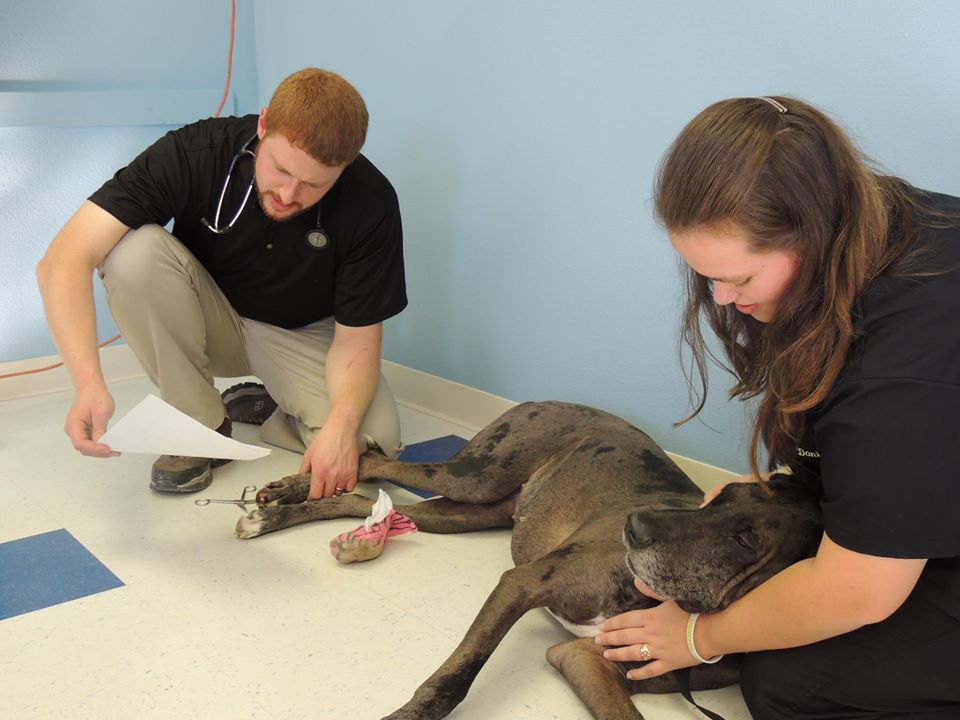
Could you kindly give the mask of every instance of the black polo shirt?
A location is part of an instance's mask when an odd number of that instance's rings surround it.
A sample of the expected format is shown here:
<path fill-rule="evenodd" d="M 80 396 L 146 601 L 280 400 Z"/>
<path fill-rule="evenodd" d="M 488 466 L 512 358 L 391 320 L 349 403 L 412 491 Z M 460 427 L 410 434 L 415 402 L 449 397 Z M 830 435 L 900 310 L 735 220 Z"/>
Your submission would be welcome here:
<path fill-rule="evenodd" d="M 317 204 L 291 220 L 276 222 L 263 213 L 254 189 L 232 230 L 218 236 L 201 222 L 203 217 L 212 223 L 230 164 L 247 142 L 256 137 L 257 115 L 203 120 L 167 133 L 88 198 L 131 229 L 150 223 L 165 225 L 173 219 L 173 233 L 202 263 L 241 316 L 292 329 L 333 315 L 341 325 L 364 326 L 378 323 L 400 312 L 407 305 L 403 264 L 401 219 L 396 194 L 389 182 L 363 154 L 345 168 L 337 182 Z M 236 163 L 220 215 L 221 228 L 236 214 L 253 174 L 253 158 L 243 155 Z M 316 227 L 318 211 L 329 242 L 324 248 L 306 241 L 307 232 Z"/>
<path fill-rule="evenodd" d="M 881 277 L 871 285 L 857 304 L 854 318 L 857 338 L 845 367 L 826 400 L 805 418 L 805 431 L 792 466 L 795 475 L 821 497 L 825 531 L 834 542 L 853 551 L 881 557 L 930 559 L 917 588 L 960 619 L 960 227 L 922 227 L 916 242 L 919 275 Z M 960 198 L 923 192 L 921 202 L 960 223 Z M 944 216 L 931 222 L 944 224 Z"/>

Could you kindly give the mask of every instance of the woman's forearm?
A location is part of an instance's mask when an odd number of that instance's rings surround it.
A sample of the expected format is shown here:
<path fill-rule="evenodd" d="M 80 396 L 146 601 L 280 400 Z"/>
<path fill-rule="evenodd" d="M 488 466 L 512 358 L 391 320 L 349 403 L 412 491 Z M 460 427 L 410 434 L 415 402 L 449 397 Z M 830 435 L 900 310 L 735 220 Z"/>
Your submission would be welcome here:
<path fill-rule="evenodd" d="M 731 652 L 745 652 L 802 646 L 842 634 L 884 619 L 894 612 L 911 592 L 926 561 L 874 557 L 847 550 L 833 543 L 825 536 L 818 555 L 790 566 L 721 612 L 702 616 L 697 624 L 695 639 L 697 650 L 705 657 Z"/>

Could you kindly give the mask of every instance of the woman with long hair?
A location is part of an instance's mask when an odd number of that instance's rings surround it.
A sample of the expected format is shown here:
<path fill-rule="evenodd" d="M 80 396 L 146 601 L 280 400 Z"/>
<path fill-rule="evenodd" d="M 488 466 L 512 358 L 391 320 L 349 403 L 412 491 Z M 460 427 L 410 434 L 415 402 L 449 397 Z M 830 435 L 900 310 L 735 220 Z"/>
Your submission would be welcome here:
<path fill-rule="evenodd" d="M 740 480 L 763 481 L 760 457 L 765 450 L 768 470 L 783 469 L 820 498 L 825 530 L 816 556 L 789 567 L 722 611 L 693 617 L 667 599 L 657 607 L 610 618 L 598 639 L 611 661 L 650 660 L 627 675 L 635 680 L 708 661 L 724 653 L 744 652 L 740 688 L 754 718 L 960 718 L 960 246 L 960 198 L 920 190 L 874 169 L 833 121 L 813 106 L 791 97 L 733 98 L 711 105 L 690 122 L 669 149 L 656 178 L 656 213 L 686 266 L 686 301 L 680 333 L 693 358 L 694 416 L 703 408 L 707 392 L 707 365 L 712 359 L 732 371 L 732 397 L 757 400 L 750 453 L 751 475 Z M 724 357 L 715 357 L 704 342 L 704 323 L 718 336 Z"/>

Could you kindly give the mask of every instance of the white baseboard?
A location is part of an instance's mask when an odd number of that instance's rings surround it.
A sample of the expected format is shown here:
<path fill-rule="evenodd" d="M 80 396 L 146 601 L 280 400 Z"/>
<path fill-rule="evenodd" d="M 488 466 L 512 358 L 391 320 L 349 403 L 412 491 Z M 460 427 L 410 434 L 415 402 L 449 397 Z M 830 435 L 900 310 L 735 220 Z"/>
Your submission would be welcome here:
<path fill-rule="evenodd" d="M 518 403 L 513 401 L 446 379 L 388 361 L 383 361 L 383 372 L 398 402 L 411 408 L 477 431 Z M 59 367 L 48 371 L 8 378 L 0 380 L 0 401 L 72 390 L 72 383 L 64 367 Z M 144 372 L 126 344 L 106 347 L 100 350 L 101 363 L 106 381 L 113 382 L 143 377 Z M 705 489 L 727 481 L 736 474 L 683 456 L 667 453 L 701 487 Z M 0 375 L 49 366 L 59 362 L 59 355 L 0 364 Z"/>
<path fill-rule="evenodd" d="M 61 366 L 54 369 L 36 373 L 0 379 L 0 401 L 32 396 L 71 391 L 74 387 L 65 367 Z M 144 376 L 144 371 L 126 344 L 109 346 L 100 349 L 100 360 L 104 375 L 108 382 L 126 380 Z M 59 363 L 62 359 L 57 355 L 10 362 L 0 364 L 0 376 L 47 367 Z"/>
<path fill-rule="evenodd" d="M 727 470 L 680 455 L 675 454 L 668 451 L 667 453 L 681 469 L 685 473 L 701 488 L 705 491 L 714 487 L 725 484 L 739 475 L 737 473 Z"/>
<path fill-rule="evenodd" d="M 398 402 L 406 406 L 467 427 L 477 431 L 518 403 L 447 379 L 384 360 L 382 370 Z"/>

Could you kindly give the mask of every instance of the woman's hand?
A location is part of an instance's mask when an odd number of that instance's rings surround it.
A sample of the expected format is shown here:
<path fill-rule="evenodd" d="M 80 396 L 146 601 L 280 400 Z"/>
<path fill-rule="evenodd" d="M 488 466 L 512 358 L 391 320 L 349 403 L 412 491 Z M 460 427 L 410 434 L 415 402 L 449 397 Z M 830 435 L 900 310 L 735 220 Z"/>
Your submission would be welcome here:
<path fill-rule="evenodd" d="M 686 643 L 686 628 L 690 615 L 681 609 L 671 600 L 665 600 L 661 605 L 648 609 L 631 611 L 608 619 L 601 625 L 602 633 L 596 637 L 596 642 L 601 645 L 612 646 L 603 652 L 604 658 L 613 661 L 647 662 L 644 666 L 630 670 L 627 674 L 629 680 L 640 680 L 654 677 L 673 670 L 698 664 L 689 652 Z M 657 599 L 663 599 L 654 595 L 639 581 L 634 583 L 641 592 Z"/>

